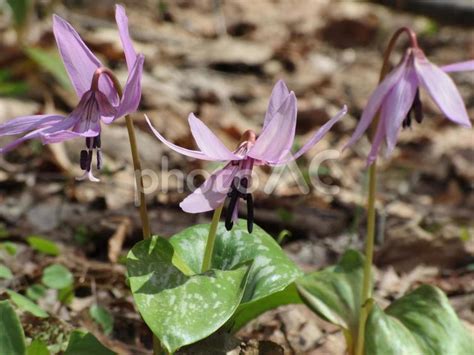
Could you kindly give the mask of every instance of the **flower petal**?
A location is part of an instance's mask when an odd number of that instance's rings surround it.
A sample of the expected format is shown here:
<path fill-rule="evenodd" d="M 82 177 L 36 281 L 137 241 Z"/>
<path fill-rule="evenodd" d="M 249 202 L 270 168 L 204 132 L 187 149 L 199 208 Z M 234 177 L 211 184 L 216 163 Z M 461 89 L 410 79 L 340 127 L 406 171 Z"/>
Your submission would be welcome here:
<path fill-rule="evenodd" d="M 34 139 L 39 137 L 39 135 L 42 129 L 38 129 L 29 133 L 24 136 L 17 139 L 9 143 L 0 149 L 0 153 L 4 154 L 12 150 L 22 143 L 28 140 Z"/>
<path fill-rule="evenodd" d="M 265 119 L 263 125 L 263 130 L 266 127 L 278 110 L 290 93 L 286 85 L 283 80 L 279 80 L 273 88 L 268 106 L 265 116 Z"/>
<path fill-rule="evenodd" d="M 223 203 L 226 197 L 234 177 L 239 170 L 239 166 L 229 163 L 223 168 L 216 171 L 197 189 L 180 203 L 180 207 L 186 212 L 191 213 L 199 213 L 213 210 Z"/>
<path fill-rule="evenodd" d="M 115 17 L 119 32 L 120 37 L 124 51 L 125 56 L 127 65 L 129 71 L 131 71 L 135 64 L 136 58 L 137 60 L 137 55 L 132 44 L 131 39 L 129 34 L 128 23 L 128 18 L 126 15 L 124 7 L 120 5 L 116 5 Z"/>
<path fill-rule="evenodd" d="M 421 58 L 417 57 L 415 60 L 415 66 L 419 81 L 439 107 L 446 117 L 456 123 L 467 127 L 471 127 L 471 123 L 468 116 L 463 100 L 459 92 L 451 78 L 443 71 L 438 67 L 434 65 L 425 58 Z"/>
<path fill-rule="evenodd" d="M 292 146 L 294 140 L 296 124 L 297 106 L 296 98 L 293 92 L 291 92 L 273 117 L 273 118 L 267 125 L 248 152 L 248 156 L 258 160 L 269 161 L 277 161 L 288 154 Z"/>
<path fill-rule="evenodd" d="M 108 124 L 119 118 L 136 111 L 139 105 L 141 98 L 141 80 L 143 68 L 144 60 L 144 55 L 138 55 L 132 70 L 129 74 L 127 81 L 125 85 L 122 98 L 119 105 L 116 109 L 116 113 L 114 118 L 110 121 L 103 121 Z"/>
<path fill-rule="evenodd" d="M 188 117 L 188 121 L 190 126 L 191 132 L 195 140 L 197 145 L 202 152 L 208 156 L 221 161 L 240 160 L 241 158 L 231 152 L 211 130 L 199 119 L 191 112 Z"/>
<path fill-rule="evenodd" d="M 386 130 L 386 121 L 381 119 L 378 124 L 376 133 L 372 141 L 371 151 L 369 153 L 367 160 L 367 166 L 369 166 L 373 163 L 374 163 L 376 159 L 381 145 L 384 139 L 385 134 Z"/>
<path fill-rule="evenodd" d="M 380 120 L 383 120 L 385 123 L 387 143 L 387 154 L 391 153 L 395 147 L 399 131 L 403 121 L 406 117 L 412 106 L 418 86 L 418 81 L 415 70 L 412 66 L 408 66 L 400 79 L 386 96 L 380 111 Z"/>
<path fill-rule="evenodd" d="M 473 71 L 474 69 L 474 60 L 468 60 L 470 61 L 466 61 L 443 66 L 440 68 L 445 72 L 452 72 L 469 71 Z"/>
<path fill-rule="evenodd" d="M 408 60 L 412 57 L 410 53 L 407 53 L 401 63 L 391 72 L 385 78 L 377 87 L 371 95 L 358 124 L 351 138 L 344 148 L 345 149 L 357 142 L 370 125 L 381 106 L 383 101 L 388 93 L 401 78 L 407 66 Z"/>
<path fill-rule="evenodd" d="M 12 135 L 19 134 L 53 124 L 61 121 L 66 117 L 62 115 L 52 114 L 46 114 L 44 115 L 40 115 L 24 116 L 15 118 L 5 123 L 0 125 L 0 136 L 8 135 Z"/>
<path fill-rule="evenodd" d="M 146 120 L 148 124 L 152 131 L 155 135 L 160 141 L 171 149 L 180 154 L 193 158 L 197 159 L 213 161 L 214 159 L 208 156 L 202 152 L 201 151 L 191 150 L 186 148 L 180 147 L 170 142 L 163 137 L 152 125 L 146 114 L 145 116 Z"/>
<path fill-rule="evenodd" d="M 322 139 L 331 128 L 336 123 L 347 113 L 347 107 L 345 104 L 342 109 L 338 113 L 322 126 L 318 130 L 302 148 L 295 154 L 275 162 L 268 162 L 269 165 L 280 165 L 285 164 L 298 158 L 309 150 Z"/>

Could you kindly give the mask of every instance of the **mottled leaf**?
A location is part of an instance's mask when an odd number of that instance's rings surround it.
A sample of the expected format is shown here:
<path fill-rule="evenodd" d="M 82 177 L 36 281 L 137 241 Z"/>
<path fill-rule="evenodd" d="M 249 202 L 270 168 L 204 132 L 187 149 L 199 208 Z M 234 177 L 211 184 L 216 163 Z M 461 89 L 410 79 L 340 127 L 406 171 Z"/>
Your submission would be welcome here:
<path fill-rule="evenodd" d="M 442 291 L 432 286 L 424 285 L 392 303 L 384 312 L 377 305 L 373 306 L 366 325 L 365 355 L 372 355 L 382 354 L 387 355 L 463 355 L 474 354 L 474 336 L 466 330 L 458 318 L 449 301 Z"/>

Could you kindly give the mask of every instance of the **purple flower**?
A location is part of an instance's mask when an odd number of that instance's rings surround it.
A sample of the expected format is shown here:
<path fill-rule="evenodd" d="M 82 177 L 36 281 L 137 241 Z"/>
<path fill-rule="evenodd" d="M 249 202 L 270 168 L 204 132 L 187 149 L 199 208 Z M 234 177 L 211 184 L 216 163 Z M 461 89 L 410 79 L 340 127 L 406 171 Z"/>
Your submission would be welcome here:
<path fill-rule="evenodd" d="M 422 120 L 422 108 L 418 88 L 423 87 L 446 117 L 452 121 L 462 126 L 471 127 L 471 123 L 461 96 L 454 83 L 446 72 L 474 70 L 474 60 L 453 64 L 440 68 L 430 62 L 421 49 L 411 46 L 406 52 L 400 63 L 389 73 L 372 94 L 353 135 L 346 146 L 352 145 L 360 138 L 370 125 L 378 111 L 379 113 L 379 120 L 367 161 L 368 165 L 372 164 L 375 160 L 382 142 L 386 141 L 388 155 L 392 152 L 396 144 L 400 128 L 411 127 L 412 115 L 419 124 Z"/>
<path fill-rule="evenodd" d="M 256 165 L 267 165 L 274 166 L 281 165 L 296 159 L 313 147 L 347 111 L 345 106 L 339 113 L 322 126 L 302 148 L 295 154 L 291 156 L 290 151 L 294 141 L 297 112 L 297 102 L 294 92 L 290 92 L 283 81 L 279 81 L 273 89 L 264 122 L 261 134 L 257 137 L 256 133 L 250 130 L 245 132 L 240 143 L 235 151 L 230 151 L 209 129 L 204 123 L 191 113 L 188 118 L 191 132 L 200 150 L 192 150 L 177 146 L 167 140 L 157 131 L 152 126 L 147 116 L 147 121 L 155 135 L 166 145 L 178 153 L 197 159 L 226 162 L 224 167 L 215 171 L 199 188 L 181 202 L 180 207 L 187 213 L 198 213 L 212 210 L 223 204 L 225 200 L 229 200 L 226 219 L 226 228 L 230 230 L 238 215 L 238 204 L 240 199 L 247 201 L 247 213 L 248 231 L 252 232 L 253 220 L 253 200 L 250 192 L 252 168 Z"/>
<path fill-rule="evenodd" d="M 100 169 L 102 164 L 100 135 L 101 131 L 101 123 L 110 124 L 116 119 L 134 111 L 138 108 L 141 95 L 141 78 L 144 59 L 143 55 L 137 55 L 132 45 L 128 30 L 128 19 L 122 6 L 116 5 L 116 19 L 129 73 L 121 99 L 109 75 L 110 73 L 84 43 L 78 34 L 70 24 L 58 16 L 53 15 L 53 30 L 59 51 L 72 84 L 80 100 L 76 108 L 67 116 L 52 114 L 18 117 L 0 126 L 0 136 L 24 134 L 21 138 L 15 140 L 0 149 L 1 154 L 10 151 L 26 140 L 38 138 L 45 144 L 60 142 L 78 137 L 84 137 L 86 142 L 86 150 L 81 151 L 80 157 L 81 167 L 84 171 L 84 175 L 78 179 L 88 178 L 93 181 L 99 181 L 92 175 L 91 168 L 93 154 L 96 150 L 97 160 L 97 168 Z"/>

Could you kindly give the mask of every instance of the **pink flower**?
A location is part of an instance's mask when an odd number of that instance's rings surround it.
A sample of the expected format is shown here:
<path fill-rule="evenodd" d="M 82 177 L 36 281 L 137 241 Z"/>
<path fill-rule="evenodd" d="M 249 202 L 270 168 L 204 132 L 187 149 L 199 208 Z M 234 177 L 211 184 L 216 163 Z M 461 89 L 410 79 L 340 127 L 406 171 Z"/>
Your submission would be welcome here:
<path fill-rule="evenodd" d="M 471 127 L 471 123 L 461 96 L 453 81 L 445 72 L 450 72 L 474 70 L 474 60 L 453 64 L 440 68 L 429 61 L 421 49 L 412 46 L 406 52 L 400 63 L 389 73 L 372 94 L 353 135 L 346 146 L 351 146 L 360 138 L 370 125 L 378 112 L 380 113 L 379 120 L 367 161 L 368 165 L 372 164 L 376 159 L 380 147 L 385 139 L 387 147 L 387 154 L 391 153 L 395 147 L 400 129 L 411 126 L 412 114 L 419 124 L 422 120 L 422 108 L 419 93 L 419 87 L 424 88 L 446 117 L 455 123 L 467 127 Z"/>
<path fill-rule="evenodd" d="M 283 81 L 279 81 L 273 89 L 261 133 L 258 137 L 255 132 L 249 130 L 243 134 L 241 142 L 235 151 L 230 151 L 210 130 L 204 123 L 191 113 L 188 118 L 191 131 L 199 150 L 192 150 L 177 146 L 167 140 L 157 131 L 152 126 L 147 116 L 147 121 L 155 135 L 166 145 L 176 152 L 193 158 L 212 161 L 226 162 L 224 167 L 215 171 L 199 188 L 181 202 L 180 207 L 187 213 L 198 213 L 213 210 L 229 199 L 226 218 L 226 228 L 230 230 L 238 215 L 238 203 L 241 198 L 247 202 L 248 216 L 248 231 L 252 232 L 253 220 L 253 200 L 249 189 L 251 185 L 251 174 L 254 165 L 268 165 L 272 166 L 281 165 L 296 159 L 313 147 L 347 111 L 346 106 L 318 130 L 304 146 L 295 154 L 291 156 L 290 151 L 294 141 L 296 124 L 297 108 L 297 102 L 294 92 L 290 92 Z"/>
<path fill-rule="evenodd" d="M 77 95 L 80 99 L 75 109 L 67 116 L 52 114 L 18 117 L 0 125 L 0 136 L 25 134 L 0 149 L 1 154 L 10 151 L 26 140 L 38 138 L 45 144 L 60 142 L 78 137 L 86 138 L 86 150 L 81 150 L 81 167 L 84 171 L 84 175 L 78 179 L 87 178 L 92 181 L 99 181 L 92 175 L 91 168 L 93 152 L 97 153 L 97 168 L 101 169 L 101 145 L 100 141 L 101 123 L 111 124 L 114 120 L 137 110 L 141 96 L 141 78 L 144 60 L 143 55 L 135 53 L 128 31 L 128 20 L 123 7 L 116 5 L 116 20 L 126 59 L 129 74 L 121 100 L 109 77 L 102 75 L 106 70 L 96 56 L 91 52 L 71 25 L 58 16 L 53 15 L 53 30 L 59 51 L 66 69 Z"/>

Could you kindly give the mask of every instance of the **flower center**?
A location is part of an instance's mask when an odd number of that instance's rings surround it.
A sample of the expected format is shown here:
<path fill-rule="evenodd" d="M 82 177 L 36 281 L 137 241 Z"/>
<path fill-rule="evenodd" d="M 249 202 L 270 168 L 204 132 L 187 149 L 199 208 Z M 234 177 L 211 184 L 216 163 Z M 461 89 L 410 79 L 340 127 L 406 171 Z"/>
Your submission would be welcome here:
<path fill-rule="evenodd" d="M 417 89 L 414 100 L 410 109 L 406 117 L 403 121 L 402 123 L 402 127 L 403 129 L 411 127 L 412 118 L 413 114 L 416 121 L 416 122 L 420 124 L 421 123 L 423 119 L 423 115 L 422 104 L 420 99 L 419 90 Z"/>
<path fill-rule="evenodd" d="M 239 170 L 233 180 L 227 195 L 228 203 L 226 211 L 225 226 L 227 230 L 231 230 L 235 221 L 238 217 L 238 210 L 239 200 L 242 199 L 246 201 L 247 209 L 247 228 L 249 233 L 253 231 L 254 213 L 253 197 L 249 189 L 251 186 L 251 176 L 254 163 L 254 159 L 250 158 L 247 158 L 236 163 L 240 165 Z"/>
<path fill-rule="evenodd" d="M 93 152 L 96 151 L 96 166 L 99 171 L 102 167 L 102 162 L 101 143 L 101 139 L 100 135 L 93 137 L 87 137 L 85 141 L 87 150 L 81 150 L 80 155 L 80 165 L 81 169 L 87 172 L 90 172 L 92 163 L 93 156 Z"/>

